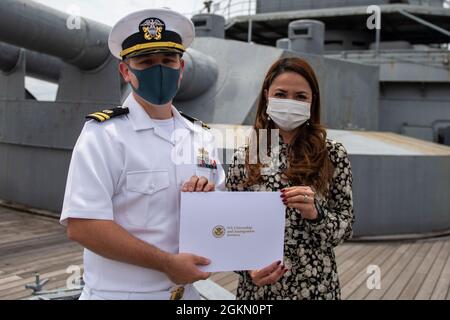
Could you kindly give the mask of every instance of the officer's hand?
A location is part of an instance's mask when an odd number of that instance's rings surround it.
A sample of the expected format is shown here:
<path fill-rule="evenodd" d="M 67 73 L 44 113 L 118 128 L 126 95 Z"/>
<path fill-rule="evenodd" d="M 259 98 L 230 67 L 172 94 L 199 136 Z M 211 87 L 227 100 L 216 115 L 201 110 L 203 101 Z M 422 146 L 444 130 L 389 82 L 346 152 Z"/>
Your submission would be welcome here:
<path fill-rule="evenodd" d="M 215 184 L 207 181 L 209 180 L 205 177 L 201 177 L 193 176 L 189 181 L 185 183 L 182 189 L 182 192 L 211 192 L 215 191 Z"/>
<path fill-rule="evenodd" d="M 179 253 L 181 254 L 171 255 L 170 254 L 167 265 L 164 271 L 171 281 L 177 285 L 184 285 L 193 283 L 199 280 L 204 280 L 208 279 L 212 275 L 209 273 L 203 272 L 198 269 L 198 266 L 204 266 L 210 264 L 210 260 L 203 257 L 198 256 L 191 254 Z"/>

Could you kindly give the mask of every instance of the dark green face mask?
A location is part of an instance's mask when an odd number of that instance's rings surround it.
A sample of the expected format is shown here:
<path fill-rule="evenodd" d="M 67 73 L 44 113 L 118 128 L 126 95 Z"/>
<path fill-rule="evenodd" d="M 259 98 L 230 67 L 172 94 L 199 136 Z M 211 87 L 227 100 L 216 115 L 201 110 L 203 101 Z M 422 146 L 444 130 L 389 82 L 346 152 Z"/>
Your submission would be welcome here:
<path fill-rule="evenodd" d="M 129 68 L 139 81 L 139 88 L 136 88 L 132 85 L 133 90 L 141 97 L 145 100 L 154 105 L 158 105 L 159 106 L 164 105 L 171 101 L 175 96 L 179 88 L 180 69 L 175 69 L 159 64 L 143 70 L 137 70 L 130 67 Z"/>

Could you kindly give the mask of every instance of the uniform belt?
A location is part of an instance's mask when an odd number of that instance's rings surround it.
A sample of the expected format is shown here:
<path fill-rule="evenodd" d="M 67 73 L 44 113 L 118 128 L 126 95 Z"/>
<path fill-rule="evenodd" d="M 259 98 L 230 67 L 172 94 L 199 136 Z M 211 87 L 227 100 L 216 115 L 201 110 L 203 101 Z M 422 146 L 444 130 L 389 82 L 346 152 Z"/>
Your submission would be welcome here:
<path fill-rule="evenodd" d="M 80 297 L 83 299 L 93 299 L 116 300 L 180 300 L 184 298 L 189 295 L 190 291 L 195 290 L 195 288 L 191 285 L 186 286 L 179 286 L 166 291 L 150 292 L 146 293 L 132 292 L 122 292 L 104 291 L 92 289 L 86 286 L 84 287 L 82 296 Z"/>
<path fill-rule="evenodd" d="M 170 300 L 181 300 L 183 297 L 185 293 L 185 289 L 186 290 L 184 286 L 180 286 L 171 290 L 171 295 Z"/>

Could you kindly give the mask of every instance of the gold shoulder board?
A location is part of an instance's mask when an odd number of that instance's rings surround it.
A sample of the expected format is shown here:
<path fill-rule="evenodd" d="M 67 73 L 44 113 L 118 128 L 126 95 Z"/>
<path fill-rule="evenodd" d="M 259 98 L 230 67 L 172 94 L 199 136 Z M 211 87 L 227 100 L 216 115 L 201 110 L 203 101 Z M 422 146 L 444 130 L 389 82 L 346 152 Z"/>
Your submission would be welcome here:
<path fill-rule="evenodd" d="M 98 122 L 104 122 L 113 118 L 116 117 L 128 114 L 130 109 L 126 108 L 118 107 L 117 108 L 109 109 L 93 113 L 86 116 L 86 119 L 92 119 Z"/>

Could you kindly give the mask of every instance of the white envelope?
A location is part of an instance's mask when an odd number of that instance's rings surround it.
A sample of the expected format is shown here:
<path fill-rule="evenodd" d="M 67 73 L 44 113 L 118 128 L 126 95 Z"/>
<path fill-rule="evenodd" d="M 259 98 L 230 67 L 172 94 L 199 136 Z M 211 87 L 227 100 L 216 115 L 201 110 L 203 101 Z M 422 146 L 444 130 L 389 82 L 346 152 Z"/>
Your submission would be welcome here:
<path fill-rule="evenodd" d="M 212 261 L 210 265 L 199 269 L 206 272 L 222 272 L 260 269 L 269 265 L 274 262 L 283 260 L 285 224 L 285 212 L 286 208 L 282 202 L 279 192 L 213 192 L 209 193 L 181 193 L 180 253 L 191 253 L 208 258 Z"/>

